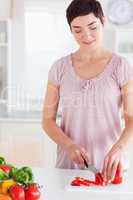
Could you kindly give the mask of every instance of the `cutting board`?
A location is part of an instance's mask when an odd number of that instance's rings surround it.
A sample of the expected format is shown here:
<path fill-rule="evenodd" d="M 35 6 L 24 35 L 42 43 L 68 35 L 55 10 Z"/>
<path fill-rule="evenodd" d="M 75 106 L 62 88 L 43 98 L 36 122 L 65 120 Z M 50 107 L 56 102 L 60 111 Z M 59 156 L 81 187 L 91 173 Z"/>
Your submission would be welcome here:
<path fill-rule="evenodd" d="M 70 179 L 65 187 L 65 189 L 68 193 L 70 191 L 77 192 L 81 192 L 98 193 L 109 193 L 120 194 L 124 193 L 123 194 L 127 193 L 128 194 L 132 194 L 133 196 L 133 177 L 131 176 L 126 172 L 124 172 L 123 177 L 123 183 L 122 183 L 118 185 L 113 184 L 109 184 L 105 186 L 71 186 L 71 182 L 76 178 L 74 177 L 80 177 L 92 180 L 95 180 L 95 178 L 93 174 L 89 171 L 86 171 L 88 172 L 76 174 L 72 177 Z"/>

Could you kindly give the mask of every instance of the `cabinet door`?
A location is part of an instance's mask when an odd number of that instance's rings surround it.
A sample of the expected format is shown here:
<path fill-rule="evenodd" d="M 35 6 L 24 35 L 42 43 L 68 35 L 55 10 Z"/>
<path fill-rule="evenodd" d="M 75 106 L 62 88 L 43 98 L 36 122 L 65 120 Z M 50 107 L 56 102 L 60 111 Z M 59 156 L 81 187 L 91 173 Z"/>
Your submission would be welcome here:
<path fill-rule="evenodd" d="M 2 156 L 6 158 L 8 160 L 10 160 L 10 156 L 11 150 L 10 152 L 11 146 L 11 137 L 9 134 L 7 137 L 6 132 L 4 135 L 3 132 L 3 127 L 1 123 L 0 124 L 0 156 Z"/>
<path fill-rule="evenodd" d="M 2 155 L 6 157 L 9 162 L 13 162 L 14 164 L 21 165 L 29 165 L 37 167 L 54 167 L 55 163 L 56 153 L 56 145 L 50 140 L 46 134 L 42 131 L 40 123 L 3 123 L 1 124 L 0 145 L 0 155 Z"/>
<path fill-rule="evenodd" d="M 43 158 L 45 161 L 45 166 L 49 168 L 51 168 L 55 167 L 56 161 L 57 145 L 50 139 L 46 133 L 42 130 L 44 139 L 44 153 Z"/>

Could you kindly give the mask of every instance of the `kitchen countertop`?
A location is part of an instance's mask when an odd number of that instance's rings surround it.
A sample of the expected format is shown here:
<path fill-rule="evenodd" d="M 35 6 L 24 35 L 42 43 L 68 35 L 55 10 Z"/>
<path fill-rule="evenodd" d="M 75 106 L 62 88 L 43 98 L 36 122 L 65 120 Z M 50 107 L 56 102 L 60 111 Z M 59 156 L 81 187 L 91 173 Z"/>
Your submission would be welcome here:
<path fill-rule="evenodd" d="M 133 176 L 131 175 L 127 172 L 124 174 L 124 179 L 123 184 L 119 185 L 113 185 L 104 187 L 96 188 L 98 189 L 93 188 L 93 190 L 89 191 L 91 189 L 87 188 L 84 190 L 79 191 L 81 190 L 76 191 L 76 189 L 72 190 L 67 190 L 66 187 L 72 178 L 72 177 L 79 176 L 83 176 L 81 177 L 87 176 L 88 178 L 88 173 L 91 173 L 86 170 L 70 170 L 58 169 L 34 168 L 33 170 L 35 174 L 36 181 L 41 185 L 43 186 L 42 191 L 42 196 L 41 200 L 92 200 L 133 200 L 133 192 L 132 188 L 133 184 Z"/>
<path fill-rule="evenodd" d="M 6 112 L 1 112 L 0 115 L 0 121 L 5 122 L 13 122 L 11 121 L 16 122 L 41 122 L 42 117 L 42 113 L 38 111 L 16 111 L 8 112 L 4 111 Z"/>

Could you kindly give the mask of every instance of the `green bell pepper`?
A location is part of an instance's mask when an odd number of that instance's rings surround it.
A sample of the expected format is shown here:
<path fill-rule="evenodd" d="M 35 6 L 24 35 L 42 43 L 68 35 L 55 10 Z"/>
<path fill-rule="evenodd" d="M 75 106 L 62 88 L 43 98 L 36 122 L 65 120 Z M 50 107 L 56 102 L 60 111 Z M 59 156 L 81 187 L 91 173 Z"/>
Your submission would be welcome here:
<path fill-rule="evenodd" d="M 12 174 L 13 178 L 15 181 L 25 185 L 32 183 L 33 183 L 34 179 L 33 173 L 31 169 L 32 168 L 27 167 L 23 167 L 19 169 L 16 169 L 12 170 Z"/>
<path fill-rule="evenodd" d="M 5 180 L 9 178 L 9 175 L 1 169 L 0 170 L 0 180 Z"/>
<path fill-rule="evenodd" d="M 0 164 L 6 164 L 4 157 L 0 157 Z"/>

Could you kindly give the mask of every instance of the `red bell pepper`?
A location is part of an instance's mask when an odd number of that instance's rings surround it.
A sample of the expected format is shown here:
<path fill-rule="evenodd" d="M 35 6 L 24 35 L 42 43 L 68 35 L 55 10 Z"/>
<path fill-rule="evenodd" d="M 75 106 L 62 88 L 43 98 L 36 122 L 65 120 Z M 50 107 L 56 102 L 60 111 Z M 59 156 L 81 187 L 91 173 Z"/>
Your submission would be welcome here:
<path fill-rule="evenodd" d="M 96 173 L 95 176 L 95 184 L 98 185 L 102 186 L 106 185 L 106 183 L 103 178 L 102 174 L 99 172 L 100 173 Z"/>
<path fill-rule="evenodd" d="M 80 177 L 76 177 L 71 183 L 72 186 L 88 186 L 99 185 L 103 186 L 104 184 L 105 186 L 104 181 L 101 174 L 99 173 L 97 173 L 95 177 L 95 181 L 90 181 L 92 180 L 82 178 Z"/>
<path fill-rule="evenodd" d="M 120 172 L 120 165 L 118 165 L 115 176 L 114 180 L 110 183 L 114 184 L 118 184 L 122 183 L 123 179 Z"/>
<path fill-rule="evenodd" d="M 5 164 L 1 164 L 0 166 L 0 170 L 1 169 L 8 174 L 10 171 L 11 171 L 12 167 Z"/>
<path fill-rule="evenodd" d="M 74 186 L 90 186 L 90 184 L 89 183 L 84 181 L 80 181 L 76 179 L 72 181 L 71 185 Z"/>
<path fill-rule="evenodd" d="M 92 181 L 88 179 L 85 179 L 80 177 L 76 177 L 71 183 L 72 186 L 91 186 L 95 185 L 99 186 L 103 186 L 107 185 L 107 182 L 105 182 L 101 173 L 99 172 L 95 174 L 95 181 Z M 114 184 L 118 184 L 122 183 L 122 177 L 120 173 L 120 166 L 118 165 L 115 176 L 114 180 L 110 183 Z"/>
<path fill-rule="evenodd" d="M 95 185 L 95 181 L 91 181 L 91 180 L 78 177 L 76 177 L 76 180 L 85 185 L 90 185 L 88 186 Z"/>

